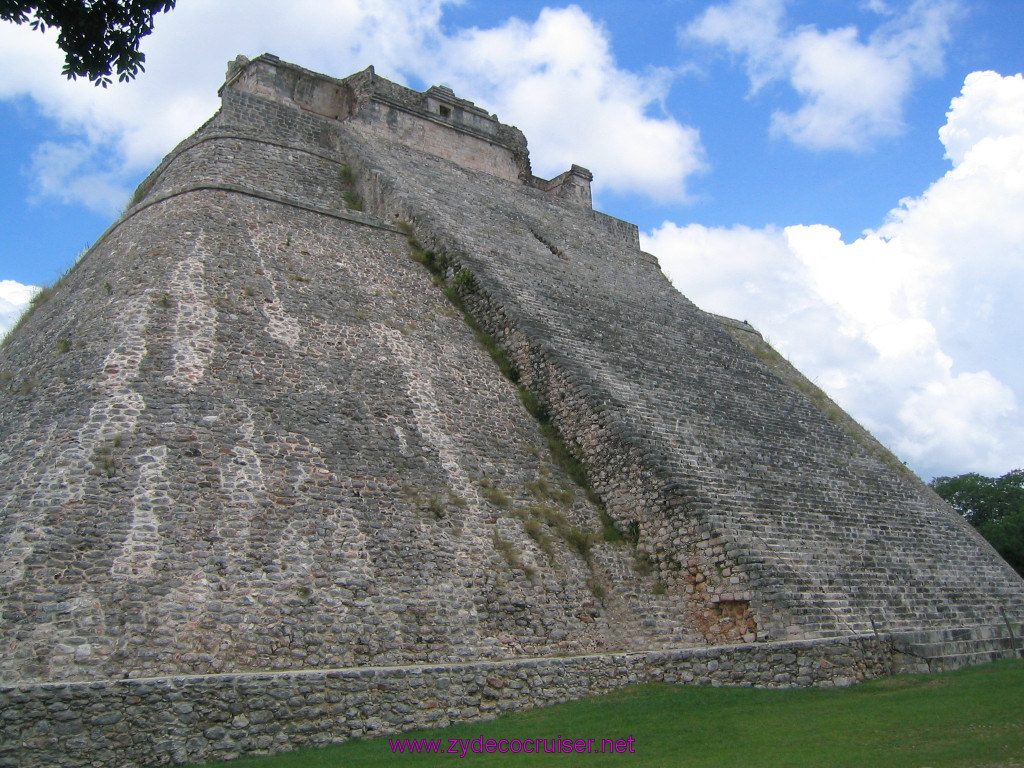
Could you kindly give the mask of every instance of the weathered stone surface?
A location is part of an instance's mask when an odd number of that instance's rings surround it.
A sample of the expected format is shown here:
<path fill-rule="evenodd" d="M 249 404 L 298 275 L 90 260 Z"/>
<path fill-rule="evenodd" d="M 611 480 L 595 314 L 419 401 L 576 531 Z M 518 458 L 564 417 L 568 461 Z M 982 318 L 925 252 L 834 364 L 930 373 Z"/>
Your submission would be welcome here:
<path fill-rule="evenodd" d="M 218 114 L 170 154 L 140 187 L 130 207 L 0 350 L 0 674 L 5 741 L 36 761 L 163 762 L 284 748 L 287 744 L 472 718 L 639 680 L 807 685 L 859 679 L 881 665 L 1014 652 L 985 632 L 999 623 L 1024 624 L 1024 584 L 976 533 L 923 485 L 780 366 L 756 332 L 702 312 L 669 285 L 653 257 L 640 251 L 636 227 L 590 209 L 590 173 L 577 165 L 552 181 L 533 176 L 523 134 L 441 87 L 419 94 L 365 72 L 338 81 L 265 56 L 233 65 Z M 545 411 L 587 473 L 600 502 L 569 480 L 521 397 Z M 451 297 L 511 360 L 523 392 L 500 373 Z M 745 651 L 686 652 L 682 666 L 622 661 L 670 649 L 726 644 Z M 965 639 L 908 640 L 894 651 L 869 633 L 883 633 L 967 631 Z M 854 653 L 839 640 L 785 652 L 770 641 L 848 638 Z M 366 707 L 392 688 L 400 693 L 386 712 Z M 68 746 L 62 758 L 51 755 L 58 731 Z M 558 684 L 532 682 L 538 668 Z"/>
<path fill-rule="evenodd" d="M 824 640 L 753 644 L 615 654 L 408 667 L 382 667 L 237 675 L 223 675 L 42 685 L 22 689 L 0 687 L 0 699 L 22 690 L 33 703 L 57 693 L 68 703 L 68 727 L 81 736 L 74 748 L 33 704 L 7 710 L 13 715 L 0 721 L 0 766 L 7 757 L 23 768 L 50 766 L 131 768 L 185 762 L 199 762 L 383 735 L 412 729 L 443 727 L 460 720 L 488 720 L 507 710 L 549 705 L 644 682 L 681 682 L 711 685 L 791 686 L 799 675 L 806 685 L 834 687 L 885 674 L 889 648 L 864 635 Z M 247 712 L 226 723 L 222 716 L 225 699 L 244 702 Z M 111 724 L 100 712 L 124 712 L 124 720 Z"/>

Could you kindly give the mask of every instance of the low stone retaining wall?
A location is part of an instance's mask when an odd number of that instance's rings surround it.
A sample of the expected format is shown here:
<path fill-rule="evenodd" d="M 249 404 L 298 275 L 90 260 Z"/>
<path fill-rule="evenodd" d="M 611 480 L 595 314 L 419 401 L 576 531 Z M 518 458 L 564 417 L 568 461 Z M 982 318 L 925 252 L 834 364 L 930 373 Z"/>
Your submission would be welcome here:
<path fill-rule="evenodd" d="M 115 766 L 122 768 L 225 759 L 468 721 L 490 719 L 502 713 L 577 699 L 636 683 L 655 682 L 715 685 L 800 686 L 840 686 L 885 674 L 890 658 L 888 644 L 868 634 L 823 640 L 707 647 L 643 653 L 610 654 L 457 664 L 152 678 L 0 687 L 0 768 Z"/>

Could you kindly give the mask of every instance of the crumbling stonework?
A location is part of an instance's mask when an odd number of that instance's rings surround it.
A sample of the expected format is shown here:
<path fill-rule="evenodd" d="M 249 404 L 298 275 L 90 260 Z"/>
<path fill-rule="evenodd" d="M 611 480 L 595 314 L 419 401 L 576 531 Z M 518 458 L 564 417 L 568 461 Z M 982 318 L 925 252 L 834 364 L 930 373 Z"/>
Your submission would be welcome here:
<path fill-rule="evenodd" d="M 886 649 L 867 637 L 845 637 L 822 642 L 804 641 L 572 657 L 561 657 L 398 668 L 380 667 L 217 676 L 178 677 L 85 683 L 51 683 L 26 688 L 0 687 L 0 708 L 11 716 L 0 719 L 0 745 L 21 741 L 23 761 L 5 762 L 5 746 L 0 746 L 0 767 L 45 768 L 60 764 L 69 768 L 121 768 L 233 758 L 245 754 L 273 752 L 423 728 L 445 727 L 455 722 L 491 719 L 503 713 L 572 700 L 644 682 L 782 687 L 795 685 L 842 686 L 886 673 Z"/>
<path fill-rule="evenodd" d="M 418 94 L 365 71 L 340 81 L 264 56 L 232 63 L 218 114 L 168 156 L 140 187 L 129 208 L 0 350 L 0 538 L 0 682 L 29 688 L 7 701 L 20 713 L 12 743 L 30 750 L 45 731 L 34 697 L 75 681 L 96 681 L 65 690 L 131 705 L 117 679 L 153 679 L 153 693 L 201 675 L 203 695 L 229 701 L 246 675 L 387 667 L 395 681 L 424 669 L 539 657 L 560 670 L 559 657 L 742 644 L 756 660 L 776 643 L 961 629 L 982 640 L 992 625 L 1024 623 L 1024 584 L 983 540 L 928 489 L 777 364 L 756 332 L 702 312 L 667 283 L 654 257 L 639 250 L 637 227 L 591 209 L 590 172 L 577 166 L 549 181 L 532 175 L 524 135 L 442 86 Z M 143 758 L 156 761 L 282 746 L 256 735 L 214 733 L 194 752 L 171 747 Z M 326 740 L 368 730 L 358 707 L 320 732 Z M 787 685 L 828 682 L 825 672 L 788 678 Z M 162 718 L 156 704 L 139 718 Z"/>

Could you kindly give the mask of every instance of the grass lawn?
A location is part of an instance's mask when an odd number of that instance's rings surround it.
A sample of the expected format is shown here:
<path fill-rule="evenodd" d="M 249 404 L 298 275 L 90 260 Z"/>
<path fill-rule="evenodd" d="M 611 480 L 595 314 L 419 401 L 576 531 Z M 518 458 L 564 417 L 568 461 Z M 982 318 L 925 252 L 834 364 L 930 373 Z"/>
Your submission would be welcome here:
<path fill-rule="evenodd" d="M 382 766 L 605 766 L 633 766 L 645 768 L 742 768 L 829 767 L 912 768 L 1024 766 L 1024 661 L 1009 661 L 938 675 L 914 675 L 878 680 L 839 690 L 807 689 L 772 690 L 655 685 L 634 686 L 606 696 L 510 715 L 493 721 L 405 734 L 396 738 L 441 739 L 445 750 L 453 739 L 591 739 L 598 750 L 602 739 L 633 739 L 633 754 L 472 754 L 467 755 L 393 754 L 387 737 L 267 757 L 208 764 L 205 768 L 367 768 Z"/>

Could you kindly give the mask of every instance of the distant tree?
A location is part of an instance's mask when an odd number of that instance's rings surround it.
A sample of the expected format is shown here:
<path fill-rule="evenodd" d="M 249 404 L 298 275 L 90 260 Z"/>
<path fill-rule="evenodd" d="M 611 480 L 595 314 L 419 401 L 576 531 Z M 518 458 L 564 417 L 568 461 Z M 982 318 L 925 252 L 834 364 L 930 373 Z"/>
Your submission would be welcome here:
<path fill-rule="evenodd" d="M 930 482 L 933 489 L 961 514 L 984 536 L 1018 573 L 1024 576 L 1024 471 L 1018 468 L 997 479 L 972 473 L 951 477 L 939 477 Z"/>
<path fill-rule="evenodd" d="M 119 81 L 127 81 L 143 70 L 144 54 L 139 51 L 140 39 L 152 32 L 154 15 L 174 8 L 175 0 L 49 0 L 42 2 L 22 2 L 18 0 L 0 0 L 0 19 L 18 24 L 29 23 L 33 29 L 43 31 L 51 27 L 59 29 L 58 45 L 67 54 L 62 73 L 72 80 L 83 75 L 96 84 L 106 87 L 111 81 L 111 73 L 116 70 Z"/>

